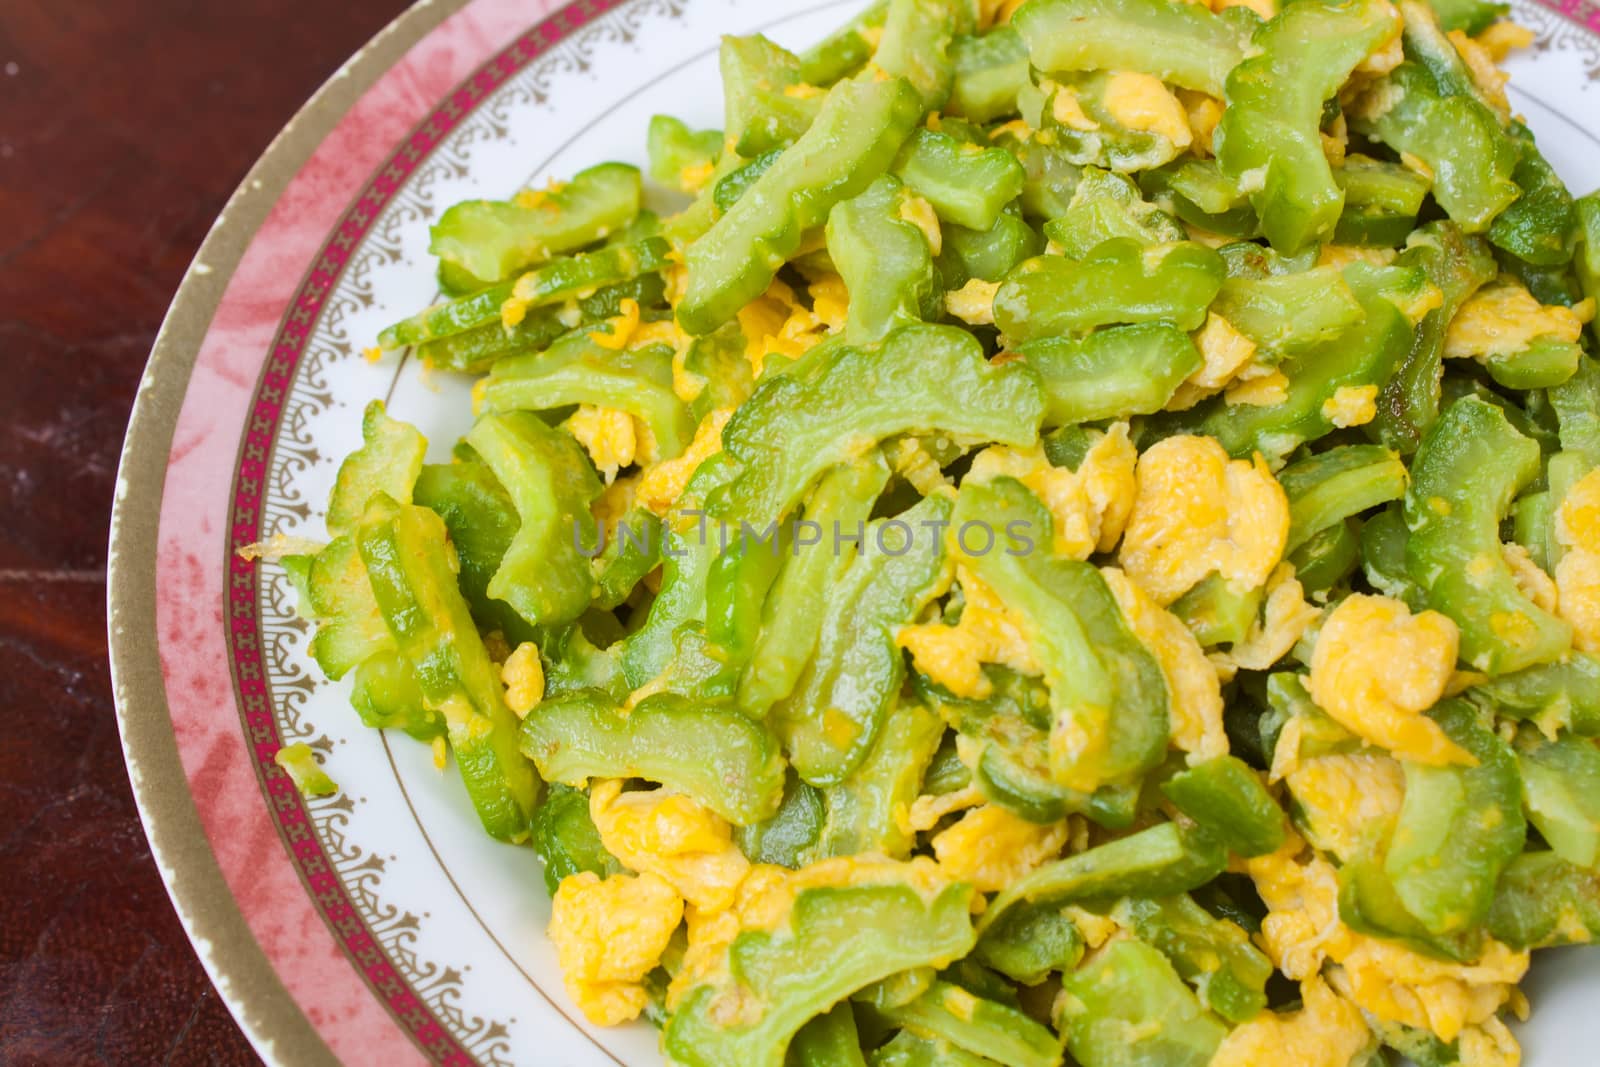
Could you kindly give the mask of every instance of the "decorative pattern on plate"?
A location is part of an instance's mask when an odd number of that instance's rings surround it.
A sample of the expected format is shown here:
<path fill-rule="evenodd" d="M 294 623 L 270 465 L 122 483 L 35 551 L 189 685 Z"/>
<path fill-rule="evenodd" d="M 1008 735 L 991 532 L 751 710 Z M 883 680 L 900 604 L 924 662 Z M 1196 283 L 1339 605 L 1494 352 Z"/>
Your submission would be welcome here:
<path fill-rule="evenodd" d="M 1589 82 L 1584 87 L 1587 93 L 1600 84 L 1600 6 L 1587 0 L 1538 0 L 1537 4 L 1520 2 L 1515 5 L 1514 17 L 1536 32 L 1535 49 L 1542 53 L 1550 51 L 1572 51 L 1579 54 Z"/>

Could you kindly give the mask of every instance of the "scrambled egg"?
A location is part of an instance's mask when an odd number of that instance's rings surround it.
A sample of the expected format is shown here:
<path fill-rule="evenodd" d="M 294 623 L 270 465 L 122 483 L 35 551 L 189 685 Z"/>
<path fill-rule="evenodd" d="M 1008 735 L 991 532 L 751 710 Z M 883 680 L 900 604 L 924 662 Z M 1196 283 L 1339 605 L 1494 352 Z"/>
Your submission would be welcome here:
<path fill-rule="evenodd" d="M 1543 305 L 1519 283 L 1504 279 L 1480 290 L 1463 304 L 1448 326 L 1443 354 L 1448 358 L 1472 358 L 1482 362 L 1494 357 L 1512 355 L 1526 350 L 1535 340 L 1544 339 L 1573 343 L 1578 342 L 1585 319 L 1576 309 Z"/>
<path fill-rule="evenodd" d="M 1316 265 L 1342 268 L 1357 263 L 1363 263 L 1375 266 L 1388 266 L 1394 261 L 1398 254 L 1395 249 L 1329 244 L 1322 247 Z"/>
<path fill-rule="evenodd" d="M 802 355 L 821 340 L 829 330 L 829 325 L 813 310 L 805 308 L 789 285 L 780 280 L 774 280 L 766 292 L 737 312 L 737 320 L 746 339 L 746 357 L 756 378 L 762 374 L 767 355 L 776 353 L 792 359 Z"/>
<path fill-rule="evenodd" d="M 732 840 L 730 823 L 688 797 L 662 789 L 622 793 L 620 780 L 595 781 L 590 792 L 590 813 L 604 847 L 630 870 L 658 875 L 696 908 L 716 912 L 729 907 L 751 865 Z"/>
<path fill-rule="evenodd" d="M 993 303 L 1000 286 L 998 282 L 988 282 L 978 278 L 972 278 L 960 289 L 945 293 L 945 306 L 949 314 L 971 325 L 991 325 L 995 323 Z"/>
<path fill-rule="evenodd" d="M 1218 677 L 1197 640 L 1181 620 L 1153 601 L 1118 568 L 1103 568 L 1103 576 L 1135 636 L 1147 647 L 1160 665 L 1168 690 L 1173 744 L 1189 755 L 1191 764 L 1228 753 L 1229 744 L 1223 725 L 1223 701 Z"/>
<path fill-rule="evenodd" d="M 608 320 L 608 332 L 596 331 L 589 334 L 590 341 L 600 347 L 617 351 L 627 348 L 641 324 L 641 307 L 635 299 L 625 298 L 619 304 L 620 314 Z"/>
<path fill-rule="evenodd" d="M 1484 98 L 1504 121 L 1510 117 L 1510 105 L 1504 88 L 1511 75 L 1498 67 L 1493 54 L 1489 48 L 1459 29 L 1449 31 L 1448 37 L 1463 61 L 1472 80 L 1482 92 Z"/>
<path fill-rule="evenodd" d="M 501 671 L 501 679 L 506 688 L 505 699 L 508 707 L 520 718 L 525 718 L 543 699 L 545 688 L 545 679 L 538 646 L 532 642 L 522 642 L 504 661 Z"/>
<path fill-rule="evenodd" d="M 1261 617 L 1254 622 L 1244 641 L 1234 644 L 1228 651 L 1212 653 L 1211 662 L 1225 680 L 1231 680 L 1238 670 L 1266 670 L 1283 658 L 1319 618 L 1321 610 L 1305 601 L 1302 585 L 1295 576 L 1293 565 L 1286 562 L 1276 567 L 1267 584 L 1267 595 Z"/>
<path fill-rule="evenodd" d="M 1334 991 L 1379 1019 L 1429 1031 L 1448 1042 L 1491 1019 L 1511 998 L 1528 965 L 1529 953 L 1514 951 L 1498 941 L 1486 940 L 1483 956 L 1474 964 L 1459 964 L 1421 954 L 1402 945 L 1358 934 L 1343 924 L 1337 912 L 1338 880 L 1333 866 L 1317 856 L 1302 864 L 1296 859 L 1304 843 L 1292 839 L 1279 852 L 1247 861 L 1247 869 L 1268 909 L 1260 934 L 1264 949 L 1289 979 L 1308 981 L 1330 963 L 1327 978 Z"/>
<path fill-rule="evenodd" d="M 1031 822 L 998 805 L 984 804 L 967 812 L 960 820 L 933 838 L 932 845 L 940 866 L 950 878 L 968 883 L 981 892 L 998 892 L 1058 855 L 1067 842 L 1069 829 L 1066 819 L 1045 825 Z"/>
<path fill-rule="evenodd" d="M 556 949 L 565 987 L 573 1001 L 593 1024 L 611 1027 L 637 1018 L 648 1002 L 642 981 L 658 964 L 683 915 L 683 902 L 673 887 L 655 874 L 615 874 L 603 881 L 590 871 L 565 877 L 554 896 L 548 934 Z"/>
<path fill-rule="evenodd" d="M 908 195 L 902 202 L 897 212 L 898 218 L 915 226 L 923 233 L 932 255 L 936 257 L 942 252 L 942 232 L 936 212 L 930 202 L 920 196 Z"/>
<path fill-rule="evenodd" d="M 919 833 L 933 829 L 944 817 L 957 811 L 979 806 L 986 801 L 985 794 L 976 786 L 968 786 L 963 789 L 943 794 L 919 796 L 910 807 L 905 824 L 907 831 Z"/>
<path fill-rule="evenodd" d="M 978 484 L 1006 475 L 1024 483 L 1040 500 L 1051 514 L 1054 552 L 1068 558 L 1084 560 L 1096 552 L 1109 552 L 1122 536 L 1135 502 L 1137 453 L 1129 438 L 1127 423 L 1115 423 L 1094 442 L 1076 470 L 1051 465 L 1039 444 L 1025 450 L 996 445 L 977 454 L 967 477 Z"/>
<path fill-rule="evenodd" d="M 733 411 L 727 408 L 710 411 L 698 426 L 690 445 L 681 456 L 653 464 L 644 471 L 637 488 L 637 500 L 654 513 L 663 516 L 669 512 L 681 497 L 688 483 L 699 466 L 711 456 L 721 451 L 721 434 Z"/>
<path fill-rule="evenodd" d="M 813 313 L 832 333 L 844 329 L 848 312 L 849 296 L 847 287 L 839 273 L 828 273 L 810 282 L 807 289 L 813 300 Z"/>
<path fill-rule="evenodd" d="M 1209 311 L 1204 325 L 1191 336 L 1202 358 L 1202 366 L 1181 384 L 1167 405 L 1168 410 L 1178 411 L 1192 408 L 1201 400 L 1222 390 L 1247 366 L 1258 350 L 1255 342 L 1235 328 L 1225 317 Z"/>
<path fill-rule="evenodd" d="M 1287 786 L 1304 815 L 1313 844 L 1346 862 L 1357 853 L 1371 829 L 1398 815 L 1404 799 L 1405 783 L 1403 767 L 1397 760 L 1377 752 L 1328 754 L 1298 762 L 1285 778 Z"/>
<path fill-rule="evenodd" d="M 1325 620 L 1313 651 L 1309 683 L 1310 695 L 1316 704 L 1347 729 L 1404 759 L 1435 766 L 1476 761 L 1449 738 L 1437 724 L 1422 713 L 1441 699 L 1454 671 L 1458 656 L 1459 632 L 1453 620 L 1433 610 L 1413 615 L 1404 603 L 1384 596 L 1352 595 L 1340 603 Z"/>
<path fill-rule="evenodd" d="M 620 410 L 584 404 L 562 425 L 588 451 L 596 467 L 609 484 L 620 469 L 633 464 L 639 451 L 639 436 L 633 416 Z"/>
<path fill-rule="evenodd" d="M 1203 157 L 1214 154 L 1214 135 L 1224 110 L 1224 102 L 1207 94 L 1193 90 L 1179 89 L 1177 94 L 1184 107 L 1189 126 L 1193 136 L 1193 144 L 1196 154 Z M 1253 3 L 1269 2 L 1269 0 L 1252 0 Z"/>
<path fill-rule="evenodd" d="M 1008 609 L 1000 597 L 965 566 L 957 563 L 956 574 L 964 599 L 961 615 L 955 627 L 936 622 L 903 626 L 896 636 L 897 643 L 910 652 L 919 671 L 958 697 L 984 700 L 992 691 L 992 685 L 982 670 L 984 663 L 1002 665 L 1025 674 L 1038 674 L 1041 669 L 1020 619 Z"/>
<path fill-rule="evenodd" d="M 1170 604 L 1214 571 L 1229 580 L 1251 588 L 1265 584 L 1282 556 L 1289 528 L 1289 508 L 1285 494 L 1258 454 L 1253 461 L 1231 460 L 1220 444 L 1211 437 L 1175 436 L 1156 443 L 1137 460 L 1136 492 L 1119 559 L 1128 576 L 1159 604 Z"/>
<path fill-rule="evenodd" d="M 1573 626 L 1575 647 L 1586 652 L 1600 652 L 1600 468 L 1587 474 L 1569 489 L 1557 510 L 1554 529 L 1557 542 L 1566 550 L 1556 566 L 1555 576 L 1560 614 Z"/>
<path fill-rule="evenodd" d="M 1364 425 L 1376 418 L 1376 402 L 1378 388 L 1374 383 L 1362 386 L 1344 386 L 1339 388 L 1322 405 L 1320 414 L 1336 427 L 1346 428 Z"/>
<path fill-rule="evenodd" d="M 1074 88 L 1047 79 L 1040 87 L 1047 92 L 1054 91 L 1051 107 L 1052 116 L 1058 124 L 1083 132 L 1098 130 L 1101 126 L 1083 111 L 1082 104 Z"/>
<path fill-rule="evenodd" d="M 1229 385 L 1225 392 L 1225 402 L 1230 405 L 1253 406 L 1271 406 L 1283 403 L 1287 399 L 1289 380 L 1281 371 L 1274 369 L 1264 375 L 1240 379 Z"/>
<path fill-rule="evenodd" d="M 1496 62 L 1502 61 L 1513 51 L 1531 46 L 1535 39 L 1534 33 L 1526 27 L 1515 23 L 1506 18 L 1495 22 L 1480 33 L 1476 39 L 1477 43 L 1487 50 L 1492 59 Z"/>
<path fill-rule="evenodd" d="M 1522 545 L 1513 542 L 1502 544 L 1502 555 L 1519 590 L 1540 609 L 1552 613 L 1557 613 L 1559 604 L 1559 596 L 1557 584 L 1532 558 L 1528 550 Z"/>
<path fill-rule="evenodd" d="M 1277 1067 L 1281 1064 L 1292 1064 L 1296 1067 L 1347 1067 L 1375 1049 L 1375 1039 L 1359 1009 L 1333 992 L 1320 978 L 1314 975 L 1301 982 L 1302 1008 L 1285 1016 L 1266 1011 L 1233 1029 L 1225 1038 L 1210 1061 L 1209 1067 Z"/>
<path fill-rule="evenodd" d="M 1193 139 L 1186 112 L 1181 102 L 1160 79 L 1142 72 L 1117 71 L 1109 74 L 1106 80 L 1102 100 L 1105 110 L 1117 123 L 1130 130 L 1152 133 L 1163 138 L 1179 149 L 1188 147 Z"/>

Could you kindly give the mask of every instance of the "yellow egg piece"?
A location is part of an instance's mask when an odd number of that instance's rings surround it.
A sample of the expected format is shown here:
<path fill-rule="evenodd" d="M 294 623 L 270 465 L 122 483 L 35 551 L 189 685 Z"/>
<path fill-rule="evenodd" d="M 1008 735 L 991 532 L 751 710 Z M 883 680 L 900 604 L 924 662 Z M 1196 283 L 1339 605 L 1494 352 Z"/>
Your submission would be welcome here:
<path fill-rule="evenodd" d="M 582 872 L 563 879 L 554 897 L 548 935 L 555 947 L 565 986 L 571 999 L 594 1025 L 614 1026 L 637 1018 L 648 1000 L 641 980 L 657 965 L 683 915 L 683 900 L 666 881 L 648 872 L 637 877 L 616 873 L 603 881 L 591 872 Z"/>
<path fill-rule="evenodd" d="M 903 626 L 896 635 L 897 643 L 910 652 L 919 671 L 960 698 L 983 699 L 992 693 L 992 685 L 983 672 L 983 664 L 998 664 L 1028 675 L 1041 672 L 1022 619 L 1009 610 L 994 591 L 963 565 L 957 564 L 955 574 L 964 598 L 961 616 L 954 627 L 937 622 Z"/>
<path fill-rule="evenodd" d="M 703 910 L 716 911 L 728 908 L 751 865 L 732 841 L 731 825 L 689 797 L 662 789 L 622 793 L 620 780 L 595 781 L 590 792 L 590 813 L 604 847 L 631 871 L 655 874 L 672 886 L 686 901 Z"/>
<path fill-rule="evenodd" d="M 1429 765 L 1474 764 L 1473 757 L 1449 739 L 1437 723 L 1422 714 L 1441 699 L 1457 664 L 1460 633 L 1453 621 L 1438 612 L 1426 611 L 1414 616 L 1404 603 L 1387 597 L 1354 594 L 1340 603 L 1324 622 L 1313 653 L 1309 683 L 1310 697 L 1337 722 L 1358 735 L 1402 758 Z"/>
<path fill-rule="evenodd" d="M 1525 349 L 1535 340 L 1544 339 L 1574 343 L 1580 338 L 1583 324 L 1577 313 L 1567 307 L 1543 305 L 1522 285 L 1507 278 L 1480 290 L 1463 304 L 1447 328 L 1444 353 L 1447 358 L 1471 358 L 1483 361 L 1491 357 L 1514 354 Z"/>
<path fill-rule="evenodd" d="M 1347 1067 L 1375 1049 L 1376 1040 L 1358 1008 L 1332 991 L 1319 977 L 1314 976 L 1301 983 L 1301 1009 L 1283 1016 L 1268 1010 L 1232 1029 L 1209 1062 L 1209 1067 L 1278 1067 L 1287 1063 L 1300 1067 Z"/>
<path fill-rule="evenodd" d="M 1135 498 L 1118 558 L 1130 578 L 1159 604 L 1167 605 L 1214 572 L 1249 589 L 1267 582 L 1283 553 L 1289 526 L 1289 506 L 1283 491 L 1258 454 L 1253 461 L 1231 460 L 1215 438 L 1184 435 L 1163 439 L 1142 454 L 1137 462 Z"/>
<path fill-rule="evenodd" d="M 953 880 L 967 882 L 980 892 L 998 892 L 1059 854 L 1067 842 L 1068 826 L 1064 819 L 1047 825 L 1030 822 L 997 805 L 987 804 L 969 811 L 958 821 L 933 838 L 932 845 L 940 867 Z"/>

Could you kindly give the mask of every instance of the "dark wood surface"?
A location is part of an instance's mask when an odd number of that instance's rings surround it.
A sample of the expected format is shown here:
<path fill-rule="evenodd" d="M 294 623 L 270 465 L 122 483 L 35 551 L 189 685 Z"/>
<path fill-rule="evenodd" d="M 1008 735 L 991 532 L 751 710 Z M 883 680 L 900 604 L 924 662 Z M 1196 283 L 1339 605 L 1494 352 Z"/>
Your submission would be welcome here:
<path fill-rule="evenodd" d="M 211 987 L 175 917 L 145 843 L 123 766 L 108 680 L 104 615 L 105 546 L 116 465 L 127 414 L 153 338 L 185 269 L 225 199 L 279 128 L 330 73 L 404 6 L 402 0 L 341 0 L 308 8 L 278 0 L 94 0 L 90 2 L 0 1 L 0 398 L 0 1065 L 252 1064 L 256 1058 Z"/>

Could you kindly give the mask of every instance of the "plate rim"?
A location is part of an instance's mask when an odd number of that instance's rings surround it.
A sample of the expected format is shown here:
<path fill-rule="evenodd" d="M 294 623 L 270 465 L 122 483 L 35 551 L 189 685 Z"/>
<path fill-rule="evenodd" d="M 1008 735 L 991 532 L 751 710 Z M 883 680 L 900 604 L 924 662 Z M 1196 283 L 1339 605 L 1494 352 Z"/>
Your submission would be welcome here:
<path fill-rule="evenodd" d="M 473 0 L 420 0 L 389 23 L 339 67 L 294 114 L 240 181 L 188 267 L 155 339 L 135 397 L 119 461 L 107 556 L 107 617 L 109 661 L 118 726 L 136 806 L 166 891 L 211 982 L 258 1053 L 269 1062 L 338 1063 L 325 1040 L 291 995 L 251 929 L 209 843 L 178 752 L 160 660 L 160 639 L 156 624 L 158 530 L 171 445 L 202 342 L 236 270 L 275 205 L 315 151 L 361 99 L 417 44 Z M 1586 1 L 1534 0 L 1584 29 L 1598 11 Z M 585 2 L 568 0 L 529 22 L 535 24 Z"/>
<path fill-rule="evenodd" d="M 108 534 L 106 600 L 108 660 L 117 723 L 135 806 L 163 885 L 207 977 L 256 1052 L 268 1062 L 338 1065 L 339 1060 L 288 990 L 251 929 L 206 836 L 180 757 L 166 696 L 156 621 L 158 530 L 171 446 L 203 340 L 239 265 L 272 210 L 300 170 L 356 104 L 416 45 L 472 0 L 419 0 L 395 17 L 329 75 L 279 131 L 236 186 L 188 266 L 154 340 L 136 392 L 120 453 Z"/>

